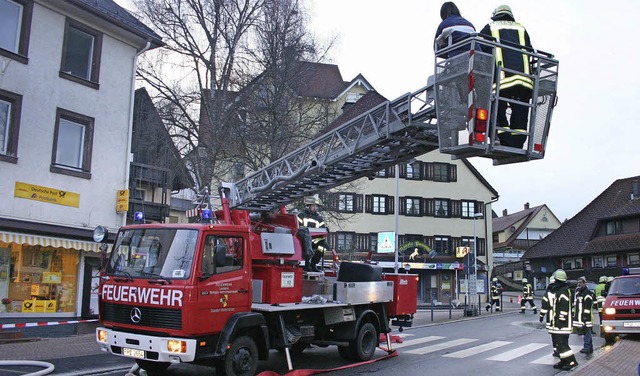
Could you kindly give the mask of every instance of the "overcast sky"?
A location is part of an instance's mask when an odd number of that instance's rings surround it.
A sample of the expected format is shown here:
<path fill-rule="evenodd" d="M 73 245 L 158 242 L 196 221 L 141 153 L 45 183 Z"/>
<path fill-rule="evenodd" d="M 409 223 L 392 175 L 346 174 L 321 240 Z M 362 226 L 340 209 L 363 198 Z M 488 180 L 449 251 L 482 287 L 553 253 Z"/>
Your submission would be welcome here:
<path fill-rule="evenodd" d="M 532 206 L 546 204 L 561 221 L 572 217 L 617 179 L 640 175 L 640 134 L 634 114 L 640 109 L 639 47 L 638 32 L 640 1 L 634 0 L 604 2 L 600 0 L 515 0 L 506 3 L 512 7 L 516 20 L 527 28 L 535 48 L 554 54 L 560 62 L 558 86 L 559 102 L 554 112 L 545 158 L 541 160 L 494 167 L 490 159 L 476 158 L 469 159 L 490 184 L 499 192 L 500 198 L 492 207 L 500 215 L 505 208 L 510 213 L 522 210 L 526 201 Z M 330 53 L 330 62 L 338 65 L 344 79 L 348 81 L 361 73 L 379 93 L 391 100 L 422 88 L 434 71 L 433 36 L 440 21 L 439 10 L 444 1 L 424 0 L 304 0 L 311 14 L 312 26 L 319 38 L 338 37 L 338 43 Z M 499 1 L 455 0 L 463 16 L 473 23 L 478 31 L 489 21 L 492 10 L 503 3 Z M 115 0 L 123 6 L 128 8 L 129 0 Z"/>
<path fill-rule="evenodd" d="M 454 0 L 464 17 L 473 23 L 478 31 L 489 21 L 492 10 L 501 3 L 510 5 L 517 21 L 526 27 L 535 48 L 554 54 L 559 61 L 558 104 L 554 111 L 545 159 L 495 167 L 489 159 L 471 158 L 471 162 L 499 193 L 500 199 L 492 207 L 500 216 L 504 208 L 511 213 L 522 210 L 525 201 L 534 206 L 546 204 L 561 221 L 575 215 L 617 179 L 640 175 L 640 131 L 636 120 L 640 105 L 639 51 L 638 32 L 640 1 L 559 0 L 513 1 L 504 3 L 499 1 Z M 307 0 L 317 36 L 337 35 L 340 41 L 331 54 L 332 62 L 338 65 L 345 80 L 350 80 L 360 73 L 384 96 L 391 99 L 423 87 L 428 76 L 434 73 L 433 38 L 440 20 L 439 11 L 444 1 L 419 0 Z"/>

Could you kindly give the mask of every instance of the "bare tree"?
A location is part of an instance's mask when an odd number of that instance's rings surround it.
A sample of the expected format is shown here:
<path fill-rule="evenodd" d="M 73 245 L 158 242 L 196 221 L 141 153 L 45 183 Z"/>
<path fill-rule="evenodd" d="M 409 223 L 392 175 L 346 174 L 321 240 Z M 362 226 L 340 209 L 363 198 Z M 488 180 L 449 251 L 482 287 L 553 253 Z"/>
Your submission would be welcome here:
<path fill-rule="evenodd" d="M 319 61 L 323 56 L 305 25 L 305 13 L 298 0 L 134 0 L 140 17 L 162 37 L 167 46 L 155 55 L 146 55 L 138 70 L 143 81 L 153 94 L 157 108 L 176 144 L 187 160 L 199 187 L 208 186 L 213 181 L 231 176 L 231 172 L 256 169 L 284 155 L 315 135 L 314 129 L 321 129 L 327 122 L 326 111 L 317 110 L 318 103 L 302 98 L 295 90 L 303 86 L 305 61 Z"/>

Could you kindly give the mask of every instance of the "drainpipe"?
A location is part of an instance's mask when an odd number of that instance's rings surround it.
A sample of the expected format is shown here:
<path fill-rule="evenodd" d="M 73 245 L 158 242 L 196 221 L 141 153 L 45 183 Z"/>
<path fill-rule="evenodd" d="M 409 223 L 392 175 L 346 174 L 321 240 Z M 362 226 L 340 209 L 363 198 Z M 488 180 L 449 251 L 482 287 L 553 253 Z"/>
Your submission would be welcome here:
<path fill-rule="evenodd" d="M 137 66 L 137 60 L 140 55 L 150 49 L 151 43 L 148 39 L 145 45 L 141 50 L 136 53 L 133 63 L 131 82 L 131 96 L 129 114 L 129 119 L 127 141 L 127 152 L 128 156 L 125 170 L 124 183 L 125 189 L 129 189 L 129 183 L 130 165 L 132 161 L 131 147 L 132 143 L 133 120 L 135 93 L 135 86 Z M 127 212 L 123 212 L 121 215 L 121 226 L 126 225 Z"/>

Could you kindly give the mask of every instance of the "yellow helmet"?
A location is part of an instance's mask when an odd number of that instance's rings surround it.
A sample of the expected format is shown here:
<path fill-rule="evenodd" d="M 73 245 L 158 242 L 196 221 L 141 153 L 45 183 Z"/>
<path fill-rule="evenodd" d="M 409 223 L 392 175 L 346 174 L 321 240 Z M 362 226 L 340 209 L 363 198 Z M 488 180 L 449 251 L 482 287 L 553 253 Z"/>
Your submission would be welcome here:
<path fill-rule="evenodd" d="M 614 280 L 614 277 L 613 276 L 609 276 L 608 278 L 607 276 L 607 282 L 610 282 Z"/>
<path fill-rule="evenodd" d="M 565 271 L 561 269 L 559 269 L 554 272 L 554 274 L 555 280 L 565 282 L 567 279 L 567 275 Z"/>
<path fill-rule="evenodd" d="M 499 15 L 506 14 L 508 15 L 512 18 L 514 18 L 513 15 L 511 8 L 507 5 L 501 5 L 497 7 L 496 7 L 493 12 L 492 17 L 493 18 Z"/>
<path fill-rule="evenodd" d="M 527 278 L 523 278 L 522 281 L 524 283 L 528 283 L 528 282 Z"/>
<path fill-rule="evenodd" d="M 318 205 L 318 206 L 322 205 L 322 203 L 320 199 L 318 197 L 314 196 L 308 196 L 304 198 L 304 201 L 305 205 Z"/>
<path fill-rule="evenodd" d="M 598 282 L 601 283 L 605 283 L 607 280 L 607 276 L 600 276 Z"/>

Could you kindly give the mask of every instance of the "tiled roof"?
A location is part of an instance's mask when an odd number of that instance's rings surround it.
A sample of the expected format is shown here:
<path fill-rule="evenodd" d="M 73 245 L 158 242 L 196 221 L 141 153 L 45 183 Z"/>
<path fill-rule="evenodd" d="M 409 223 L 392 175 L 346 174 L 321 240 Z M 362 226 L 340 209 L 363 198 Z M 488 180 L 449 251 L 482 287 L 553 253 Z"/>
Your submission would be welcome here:
<path fill-rule="evenodd" d="M 348 107 L 342 114 L 332 121 L 324 131 L 327 131 L 333 129 L 362 114 L 368 111 L 382 103 L 388 101 L 385 97 L 375 91 L 369 91 L 361 97 L 353 104 Z"/>
<path fill-rule="evenodd" d="M 527 259 L 570 256 L 628 250 L 640 248 L 640 234 L 628 234 L 616 236 L 605 236 L 593 238 L 598 222 L 610 219 L 632 216 L 640 216 L 640 199 L 631 199 L 632 185 L 634 181 L 640 180 L 640 176 L 617 180 L 583 209 L 542 240 L 525 252 L 522 258 Z"/>
<path fill-rule="evenodd" d="M 99 16 L 131 32 L 151 41 L 155 48 L 163 44 L 160 36 L 140 21 L 125 9 L 121 7 L 112 0 L 66 0 L 75 5 Z"/>
<path fill-rule="evenodd" d="M 293 88 L 298 95 L 305 97 L 332 99 L 348 84 L 343 79 L 337 65 L 320 63 L 306 62 L 301 62 L 300 80 L 297 80 L 298 83 Z"/>
<path fill-rule="evenodd" d="M 540 210 L 544 206 L 542 205 L 523 210 L 519 212 L 513 213 L 505 216 L 499 217 L 493 219 L 492 224 L 493 232 L 501 232 L 514 225 L 523 219 Z"/>

